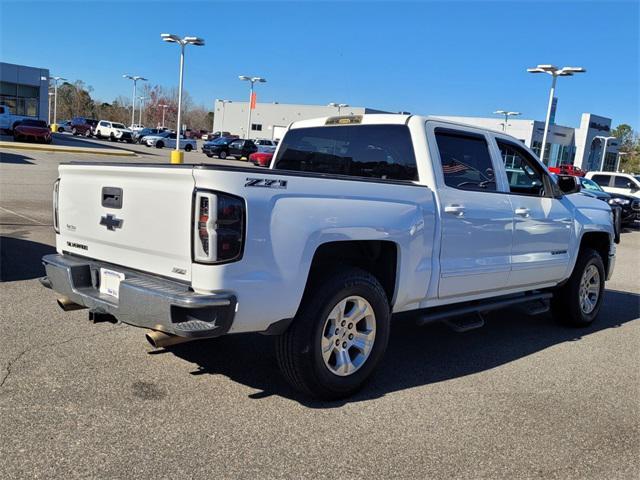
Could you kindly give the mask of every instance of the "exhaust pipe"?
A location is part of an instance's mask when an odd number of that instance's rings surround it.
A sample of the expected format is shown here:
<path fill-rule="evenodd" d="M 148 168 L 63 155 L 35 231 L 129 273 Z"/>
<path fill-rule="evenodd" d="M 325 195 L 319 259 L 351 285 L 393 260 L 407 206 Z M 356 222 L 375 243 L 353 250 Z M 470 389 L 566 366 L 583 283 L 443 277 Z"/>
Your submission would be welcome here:
<path fill-rule="evenodd" d="M 88 308 L 84 306 L 76 303 L 71 300 L 67 297 L 61 297 L 57 299 L 57 302 L 61 309 L 65 311 L 71 311 L 83 309 Z"/>
<path fill-rule="evenodd" d="M 196 339 L 182 337 L 178 336 L 161 332 L 160 331 L 150 330 L 145 336 L 146 340 L 155 348 L 161 348 L 179 344 L 191 341 Z"/>

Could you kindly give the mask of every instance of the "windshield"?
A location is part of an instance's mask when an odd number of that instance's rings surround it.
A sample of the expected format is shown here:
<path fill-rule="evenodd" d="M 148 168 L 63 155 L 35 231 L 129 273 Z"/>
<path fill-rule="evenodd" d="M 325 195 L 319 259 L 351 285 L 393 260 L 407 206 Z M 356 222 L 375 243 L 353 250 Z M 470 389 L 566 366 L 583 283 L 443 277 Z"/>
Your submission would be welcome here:
<path fill-rule="evenodd" d="M 640 175 L 636 175 L 633 177 L 637 180 L 636 181 L 640 183 Z"/>
<path fill-rule="evenodd" d="M 226 138 L 222 137 L 224 138 L 219 138 L 213 141 L 212 144 L 217 145 L 225 145 L 231 143 L 231 142 L 233 139 Z"/>
<path fill-rule="evenodd" d="M 112 126 L 113 128 L 124 129 L 126 128 L 123 124 L 117 123 L 112 123 Z"/>
<path fill-rule="evenodd" d="M 38 127 L 47 128 L 47 125 L 45 121 L 35 120 L 30 120 L 26 119 L 28 120 L 22 120 L 20 123 L 21 125 L 28 126 Z"/>
<path fill-rule="evenodd" d="M 587 190 L 603 192 L 602 188 L 596 183 L 590 179 L 582 178 L 581 181 L 583 187 Z"/>

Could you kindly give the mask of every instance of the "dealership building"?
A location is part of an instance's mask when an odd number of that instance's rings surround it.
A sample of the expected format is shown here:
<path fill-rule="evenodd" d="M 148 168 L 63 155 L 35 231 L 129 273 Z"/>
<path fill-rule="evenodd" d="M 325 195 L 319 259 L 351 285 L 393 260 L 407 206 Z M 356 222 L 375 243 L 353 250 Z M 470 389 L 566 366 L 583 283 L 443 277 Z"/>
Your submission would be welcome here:
<path fill-rule="evenodd" d="M 0 105 L 5 105 L 15 114 L 37 118 L 44 121 L 48 121 L 48 98 L 49 70 L 45 69 L 0 62 Z"/>
<path fill-rule="evenodd" d="M 295 121 L 307 119 L 337 115 L 358 115 L 372 113 L 389 113 L 365 107 L 345 106 L 341 107 L 333 106 L 271 103 L 257 103 L 252 111 L 250 131 L 247 136 L 248 122 L 249 102 L 239 102 L 224 100 L 215 100 L 214 131 L 226 131 L 244 138 L 255 139 L 259 138 L 274 139 L 281 139 L 289 124 Z"/>
<path fill-rule="evenodd" d="M 563 164 L 572 164 L 587 171 L 599 170 L 601 166 L 604 143 L 603 139 L 598 137 L 611 137 L 611 119 L 589 113 L 583 113 L 581 117 L 580 126 L 576 128 L 551 124 L 548 135 L 544 162 L 550 166 L 557 166 Z M 519 139 L 539 155 L 542 143 L 544 128 L 544 121 L 517 119 L 509 119 L 505 128 L 504 118 L 467 117 L 457 116 L 437 116 L 439 118 L 495 130 L 503 131 Z M 606 146 L 603 169 L 607 171 L 616 171 L 618 156 L 618 140 L 609 140 Z"/>

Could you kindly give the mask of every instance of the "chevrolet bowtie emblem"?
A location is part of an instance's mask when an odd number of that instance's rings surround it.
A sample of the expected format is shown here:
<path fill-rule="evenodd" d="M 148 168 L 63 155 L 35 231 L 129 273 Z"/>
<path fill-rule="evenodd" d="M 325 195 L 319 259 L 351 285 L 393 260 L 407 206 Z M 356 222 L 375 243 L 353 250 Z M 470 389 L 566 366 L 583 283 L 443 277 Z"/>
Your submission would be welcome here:
<path fill-rule="evenodd" d="M 124 220 L 116 218 L 113 214 L 107 214 L 106 216 L 102 216 L 100 221 L 100 225 L 106 226 L 107 229 L 114 232 L 116 228 L 121 228 Z"/>

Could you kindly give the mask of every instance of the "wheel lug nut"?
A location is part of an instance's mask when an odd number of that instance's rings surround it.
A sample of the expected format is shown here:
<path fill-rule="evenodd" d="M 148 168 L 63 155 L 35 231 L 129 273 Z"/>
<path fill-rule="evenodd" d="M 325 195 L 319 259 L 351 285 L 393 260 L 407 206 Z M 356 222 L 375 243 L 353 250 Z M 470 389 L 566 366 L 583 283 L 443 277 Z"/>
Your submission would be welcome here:
<path fill-rule="evenodd" d="M 347 322 L 343 320 L 341 323 L 341 327 L 342 325 L 344 327 L 346 323 Z"/>
<path fill-rule="evenodd" d="M 348 340 L 352 340 L 354 337 L 353 333 L 352 335 L 351 333 L 348 338 L 350 339 Z"/>
<path fill-rule="evenodd" d="M 353 328 L 353 323 L 349 323 L 348 328 L 351 329 Z"/>
<path fill-rule="evenodd" d="M 347 347 L 347 342 L 343 342 L 342 347 L 345 348 Z"/>
<path fill-rule="evenodd" d="M 340 343 L 340 340 L 336 340 L 336 345 L 337 347 Z"/>
<path fill-rule="evenodd" d="M 336 328 L 335 333 L 335 335 L 338 335 L 339 334 L 339 330 L 340 329 Z"/>

